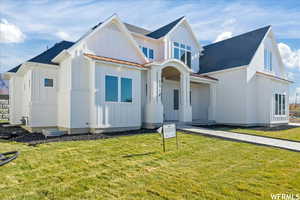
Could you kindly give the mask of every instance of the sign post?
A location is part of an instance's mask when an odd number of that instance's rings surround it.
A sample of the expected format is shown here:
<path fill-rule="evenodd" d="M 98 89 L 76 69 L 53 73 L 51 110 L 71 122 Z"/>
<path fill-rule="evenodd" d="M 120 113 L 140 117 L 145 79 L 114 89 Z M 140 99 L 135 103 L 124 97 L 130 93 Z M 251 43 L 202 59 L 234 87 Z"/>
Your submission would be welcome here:
<path fill-rule="evenodd" d="M 176 125 L 174 124 L 165 124 L 160 128 L 159 127 L 158 132 L 161 133 L 162 136 L 163 150 L 165 153 L 166 149 L 165 145 L 166 139 L 173 138 L 175 137 L 176 139 L 176 146 L 178 151 L 178 139 L 176 129 Z"/>

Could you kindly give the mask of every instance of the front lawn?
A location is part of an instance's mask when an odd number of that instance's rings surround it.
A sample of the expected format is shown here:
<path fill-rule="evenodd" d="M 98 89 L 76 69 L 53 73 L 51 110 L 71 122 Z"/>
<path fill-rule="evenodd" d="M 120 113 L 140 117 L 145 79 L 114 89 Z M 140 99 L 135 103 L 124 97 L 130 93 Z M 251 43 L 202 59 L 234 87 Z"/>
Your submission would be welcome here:
<path fill-rule="evenodd" d="M 179 134 L 180 150 L 176 151 L 175 140 L 167 142 L 167 152 L 163 153 L 161 149 L 161 140 L 158 134 L 145 134 L 101 140 L 68 142 L 62 142 L 43 144 L 33 147 L 18 143 L 6 142 L 0 142 L 0 152 L 16 150 L 21 151 L 18 159 L 0 168 L 0 199 L 26 199 L 30 200 L 41 199 L 184 199 L 271 199 L 270 195 L 279 193 L 290 194 L 300 194 L 300 153 L 279 149 L 229 141 L 197 135 Z"/>
<path fill-rule="evenodd" d="M 282 130 L 257 130 L 257 128 L 243 128 L 225 127 L 219 127 L 221 128 L 217 128 L 217 130 L 221 130 L 239 133 L 243 133 L 250 134 L 265 136 L 277 138 L 282 139 L 286 139 L 291 140 L 300 141 L 300 127 L 288 128 L 290 129 Z"/>

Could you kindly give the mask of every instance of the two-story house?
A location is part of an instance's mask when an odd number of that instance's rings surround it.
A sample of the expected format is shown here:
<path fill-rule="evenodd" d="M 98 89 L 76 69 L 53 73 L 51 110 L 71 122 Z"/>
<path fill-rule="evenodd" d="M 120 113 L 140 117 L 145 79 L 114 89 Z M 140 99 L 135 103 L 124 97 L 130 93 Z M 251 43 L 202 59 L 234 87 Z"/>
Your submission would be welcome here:
<path fill-rule="evenodd" d="M 177 121 L 181 123 L 202 123 L 213 122 L 222 124 L 245 125 L 268 125 L 288 123 L 288 89 L 291 82 L 287 80 L 286 74 L 271 27 L 267 26 L 232 38 L 202 47 L 184 16 L 156 30 L 151 31 L 122 22 L 116 14 L 97 25 L 75 42 L 62 41 L 46 51 L 7 72 L 6 76 L 10 79 L 10 123 L 19 124 L 22 117 L 26 122 L 24 127 L 32 131 L 38 131 L 45 128 L 53 127 L 73 133 L 115 131 L 138 129 L 142 127 L 151 128 L 159 126 L 166 121 Z"/>

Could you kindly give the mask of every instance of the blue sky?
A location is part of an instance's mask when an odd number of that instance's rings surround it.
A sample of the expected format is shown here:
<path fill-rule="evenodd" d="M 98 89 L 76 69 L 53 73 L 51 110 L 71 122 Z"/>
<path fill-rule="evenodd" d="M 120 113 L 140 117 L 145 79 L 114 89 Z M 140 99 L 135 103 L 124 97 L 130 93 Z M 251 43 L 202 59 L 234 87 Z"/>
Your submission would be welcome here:
<path fill-rule="evenodd" d="M 291 87 L 291 102 L 295 95 L 296 89 L 300 94 L 300 1 L 296 0 L 290 0 L 280 1 L 276 0 L 222 1 L 160 1 L 156 0 L 148 1 L 106 1 L 84 0 L 62 1 L 34 0 L 1 0 L 0 5 L 0 72 L 3 72 L 25 61 L 38 54 L 62 39 L 66 40 L 75 41 L 89 29 L 99 22 L 104 20 L 116 12 L 123 21 L 143 27 L 152 30 L 173 20 L 182 16 L 186 16 L 201 44 L 208 44 L 216 40 L 216 38 L 225 38 L 236 35 L 261 27 L 268 25 L 272 25 L 279 47 L 283 60 L 287 67 L 289 78 L 296 82 Z M 10 37 L 4 37 L 5 34 Z"/>

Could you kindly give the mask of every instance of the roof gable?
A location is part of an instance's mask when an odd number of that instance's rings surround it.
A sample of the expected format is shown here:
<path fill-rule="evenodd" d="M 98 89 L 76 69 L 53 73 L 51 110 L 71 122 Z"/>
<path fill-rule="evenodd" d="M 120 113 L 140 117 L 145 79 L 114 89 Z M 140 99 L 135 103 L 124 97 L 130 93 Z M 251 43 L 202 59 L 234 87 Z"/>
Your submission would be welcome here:
<path fill-rule="evenodd" d="M 48 49 L 40 54 L 34 57 L 27 61 L 28 62 L 33 62 L 47 64 L 55 64 L 56 66 L 56 63 L 53 63 L 51 60 L 62 51 L 71 47 L 74 43 L 75 42 L 64 41 L 60 41 L 62 42 L 57 43 L 52 47 Z M 11 72 L 16 73 L 21 66 L 23 64 L 21 64 L 17 66 L 8 71 L 9 72 Z"/>
<path fill-rule="evenodd" d="M 132 45 L 133 47 L 136 51 L 139 56 L 143 61 L 144 62 L 148 62 L 148 60 L 142 52 L 138 46 L 136 42 L 133 38 L 133 37 L 124 24 L 119 18 L 116 14 L 114 14 L 109 18 L 103 22 L 102 22 L 95 26 L 77 41 L 69 50 L 69 52 L 71 52 L 79 46 L 85 41 L 87 40 L 100 30 L 108 25 L 113 23 L 117 25 L 117 26 L 124 35 Z"/>
<path fill-rule="evenodd" d="M 181 17 L 170 23 L 152 32 L 146 35 L 146 36 L 151 37 L 155 39 L 158 39 L 166 35 L 181 21 L 184 17 L 185 16 Z"/>
<path fill-rule="evenodd" d="M 203 55 L 200 58 L 200 69 L 199 73 L 207 73 L 241 66 L 248 65 L 251 61 L 256 51 L 266 34 L 270 28 L 270 25 L 262 28 L 242 34 L 225 40 L 208 45 L 204 47 Z"/>

